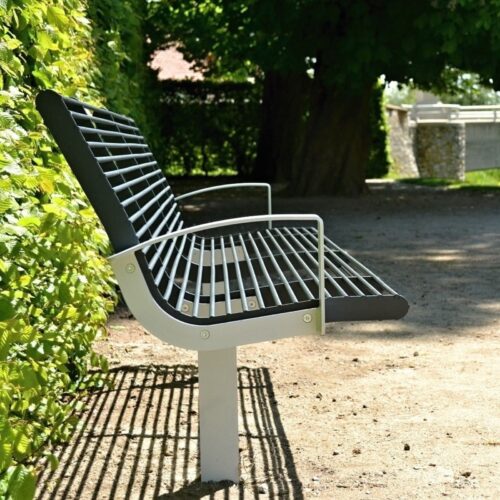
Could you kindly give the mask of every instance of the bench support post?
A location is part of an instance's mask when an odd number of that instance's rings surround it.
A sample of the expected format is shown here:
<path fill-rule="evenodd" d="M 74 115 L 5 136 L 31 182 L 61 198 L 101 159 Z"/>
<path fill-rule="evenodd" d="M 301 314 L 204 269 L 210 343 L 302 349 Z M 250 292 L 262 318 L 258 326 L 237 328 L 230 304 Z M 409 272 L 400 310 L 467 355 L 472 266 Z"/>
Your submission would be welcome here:
<path fill-rule="evenodd" d="M 239 476 L 238 403 L 236 347 L 220 350 L 198 352 L 199 370 L 199 424 L 201 477 L 202 481 L 215 481 L 228 480 L 238 483 Z"/>

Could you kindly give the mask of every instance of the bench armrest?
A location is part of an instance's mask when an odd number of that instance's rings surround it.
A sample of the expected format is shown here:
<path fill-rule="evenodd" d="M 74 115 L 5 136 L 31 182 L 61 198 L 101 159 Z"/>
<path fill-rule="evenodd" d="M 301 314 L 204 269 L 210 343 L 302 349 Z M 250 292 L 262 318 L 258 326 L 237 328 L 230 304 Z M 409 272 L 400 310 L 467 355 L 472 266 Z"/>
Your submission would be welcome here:
<path fill-rule="evenodd" d="M 226 219 L 202 224 L 178 230 L 147 240 L 115 254 L 109 257 L 110 261 L 116 264 L 122 262 L 127 266 L 127 260 L 137 252 L 154 244 L 173 239 L 186 235 L 213 229 L 235 225 L 249 224 L 253 223 L 279 221 L 283 222 L 300 221 L 313 221 L 317 223 L 318 237 L 318 287 L 321 325 L 320 324 L 321 334 L 324 334 L 325 328 L 325 281 L 324 258 L 324 226 L 322 218 L 315 214 L 278 214 L 276 215 L 269 215 L 251 216 Z"/>
<path fill-rule="evenodd" d="M 271 185 L 267 183 L 255 182 L 246 182 L 244 183 L 235 183 L 218 185 L 200 189 L 183 194 L 176 197 L 175 200 L 178 201 L 194 196 L 208 192 L 220 190 L 240 188 L 257 187 L 261 187 L 266 188 L 267 192 L 268 204 L 268 215 L 272 214 L 272 194 Z"/>
<path fill-rule="evenodd" d="M 235 183 L 218 185 L 200 189 L 186 193 L 176 197 L 174 201 L 179 201 L 190 197 L 209 192 L 228 189 L 234 189 L 256 187 L 262 187 L 267 189 L 267 195 L 268 215 L 272 215 L 272 194 L 271 185 L 267 183 L 255 182 L 247 182 L 243 183 Z M 270 229 L 272 224 L 273 223 L 269 222 Z"/>

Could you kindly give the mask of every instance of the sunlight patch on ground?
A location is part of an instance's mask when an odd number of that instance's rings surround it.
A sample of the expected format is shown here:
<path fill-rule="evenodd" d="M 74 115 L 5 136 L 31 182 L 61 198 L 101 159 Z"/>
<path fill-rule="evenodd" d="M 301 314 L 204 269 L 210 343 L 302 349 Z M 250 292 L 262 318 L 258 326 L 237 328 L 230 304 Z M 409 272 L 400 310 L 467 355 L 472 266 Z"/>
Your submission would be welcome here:
<path fill-rule="evenodd" d="M 476 305 L 475 307 L 478 309 L 489 312 L 489 313 L 494 312 L 500 312 L 500 299 L 498 302 L 482 303 Z"/>

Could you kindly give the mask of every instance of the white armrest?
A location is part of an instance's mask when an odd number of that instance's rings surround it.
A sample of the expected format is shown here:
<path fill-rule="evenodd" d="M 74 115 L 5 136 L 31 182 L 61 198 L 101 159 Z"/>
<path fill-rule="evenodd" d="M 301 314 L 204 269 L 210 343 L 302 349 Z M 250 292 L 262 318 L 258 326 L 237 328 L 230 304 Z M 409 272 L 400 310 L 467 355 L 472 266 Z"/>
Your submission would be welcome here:
<path fill-rule="evenodd" d="M 314 221 L 317 223 L 318 237 L 318 275 L 319 295 L 321 322 L 321 333 L 324 334 L 325 316 L 325 283 L 324 260 L 324 227 L 323 220 L 317 214 L 278 214 L 276 215 L 265 215 L 241 217 L 221 220 L 202 224 L 175 231 L 147 240 L 115 254 L 108 258 L 111 261 L 121 261 L 125 264 L 128 257 L 145 248 L 155 244 L 182 236 L 199 232 L 234 225 L 238 225 L 262 222 L 283 221 Z"/>
<path fill-rule="evenodd" d="M 268 211 L 268 215 L 272 215 L 272 194 L 271 185 L 267 183 L 253 182 L 247 182 L 243 183 L 236 183 L 213 186 L 201 189 L 186 193 L 176 197 L 174 201 L 179 201 L 190 197 L 209 192 L 220 190 L 230 189 L 237 188 L 258 187 L 262 187 L 266 188 L 267 192 Z M 268 226 L 271 228 L 271 221 Z"/>

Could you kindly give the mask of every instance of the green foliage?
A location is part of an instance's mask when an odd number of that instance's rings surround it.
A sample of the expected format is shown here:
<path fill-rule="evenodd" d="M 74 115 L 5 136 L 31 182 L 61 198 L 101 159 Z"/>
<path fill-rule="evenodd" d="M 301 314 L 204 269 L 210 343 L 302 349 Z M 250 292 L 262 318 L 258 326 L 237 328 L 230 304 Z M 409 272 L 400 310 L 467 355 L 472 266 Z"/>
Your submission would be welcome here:
<path fill-rule="evenodd" d="M 127 28 L 121 32 L 119 25 L 91 25 L 84 2 L 76 0 L 0 0 L 0 267 L 0 497 L 27 500 L 33 496 L 35 484 L 34 457 L 48 453 L 48 444 L 69 439 L 76 422 L 75 413 L 80 407 L 74 391 L 101 383 L 88 368 L 106 368 L 106 361 L 92 351 L 92 341 L 103 335 L 107 312 L 114 307 L 115 295 L 111 272 L 103 255 L 108 252 L 108 241 L 77 183 L 45 128 L 34 106 L 34 97 L 40 89 L 48 88 L 98 104 L 109 102 L 115 107 L 142 117 L 138 101 L 147 91 L 142 85 L 139 72 L 133 74 L 131 57 L 137 58 L 143 44 L 136 26 L 135 8 L 141 8 L 138 2 L 108 2 L 91 11 L 104 24 L 114 17 Z M 106 48 L 93 51 L 94 42 L 106 44 Z M 115 78 L 125 68 L 128 76 Z M 49 462 L 56 463 L 49 453 Z M 128 83 L 139 77 L 138 83 Z"/>
<path fill-rule="evenodd" d="M 411 82 L 407 84 L 402 84 L 398 82 L 393 81 L 391 82 L 385 82 L 385 86 L 384 95 L 387 103 L 394 105 L 400 106 L 404 104 L 412 105 L 416 103 L 416 94 L 417 90 Z"/>
<path fill-rule="evenodd" d="M 443 103 L 450 103 L 464 105 L 485 105 L 490 104 L 494 105 L 500 103 L 500 92 L 495 91 L 493 87 L 493 80 L 481 78 L 480 74 L 466 72 L 450 67 L 446 67 L 441 76 L 438 82 L 431 87 L 431 90 L 438 95 Z"/>
<path fill-rule="evenodd" d="M 237 173 L 247 177 L 252 170 L 255 158 L 259 121 L 259 109 L 260 87 L 256 84 L 228 82 L 220 83 L 205 81 L 166 81 L 161 84 L 161 110 L 162 134 L 164 139 L 162 156 L 165 162 L 167 175 L 223 174 L 229 175 Z"/>
<path fill-rule="evenodd" d="M 156 92 L 156 74 L 147 65 L 150 55 L 146 41 L 145 26 L 146 0 L 88 0 L 88 15 L 91 21 L 91 39 L 95 41 L 92 79 L 95 86 L 102 91 L 104 103 L 108 108 L 134 118 L 155 152 L 159 151 L 161 143 L 158 118 L 156 114 L 159 96 Z"/>
<path fill-rule="evenodd" d="M 372 98 L 370 114 L 371 146 L 366 175 L 367 178 L 379 178 L 385 176 L 389 171 L 391 164 L 390 148 L 388 138 L 389 128 L 385 108 L 386 102 L 384 94 L 384 85 L 380 80 L 374 87 Z"/>
<path fill-rule="evenodd" d="M 154 47 L 177 43 L 189 59 L 210 72 L 239 71 L 247 70 L 251 74 L 270 71 L 302 73 L 310 69 L 326 81 L 351 89 L 362 88 L 365 82 L 375 81 L 383 73 L 389 81 L 407 82 L 412 79 L 418 84 L 430 85 L 438 80 L 444 68 L 450 66 L 477 73 L 500 82 L 500 63 L 497 57 L 500 43 L 496 21 L 500 11 L 500 1 L 478 2 L 474 0 L 449 1 L 445 0 L 408 1 L 390 0 L 379 2 L 363 0 L 257 0 L 250 2 L 242 0 L 159 0 L 150 2 L 151 38 Z"/>

